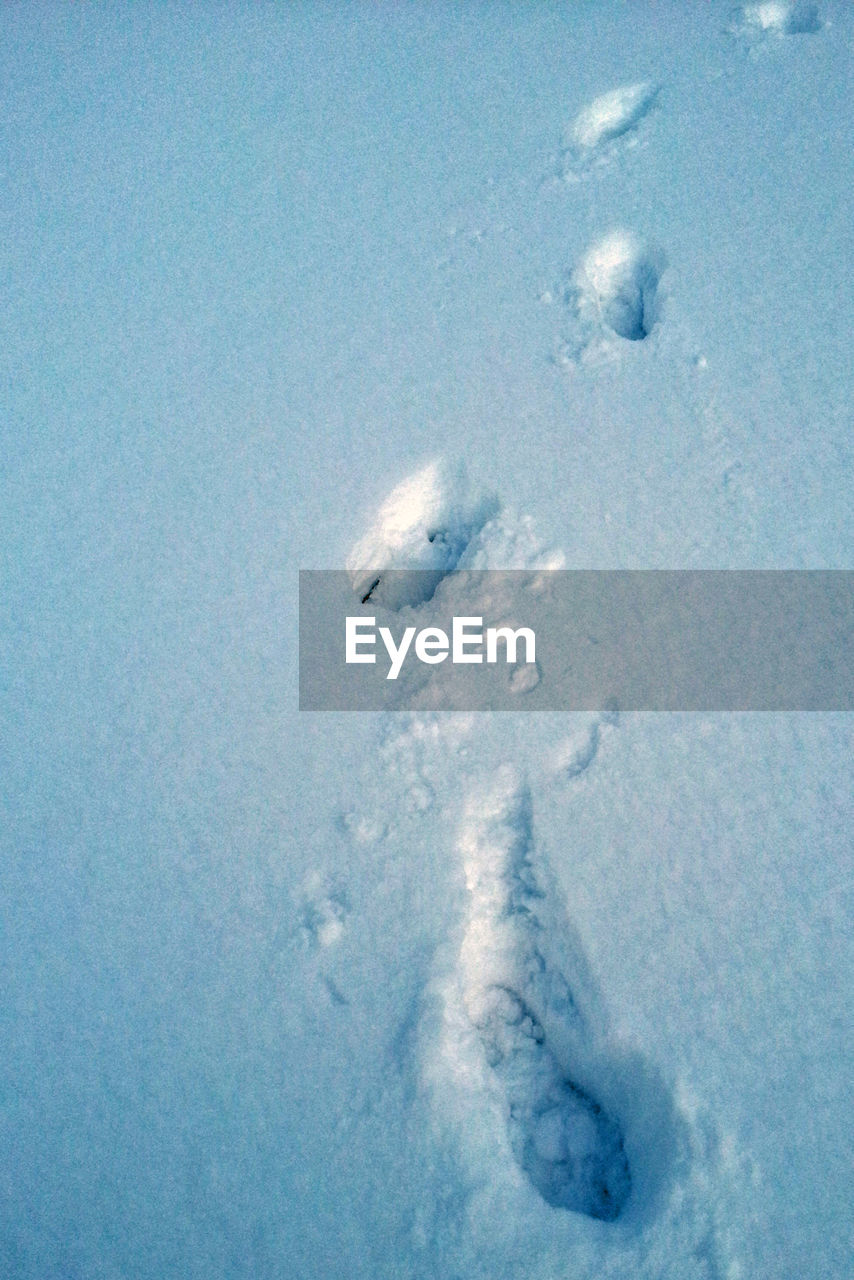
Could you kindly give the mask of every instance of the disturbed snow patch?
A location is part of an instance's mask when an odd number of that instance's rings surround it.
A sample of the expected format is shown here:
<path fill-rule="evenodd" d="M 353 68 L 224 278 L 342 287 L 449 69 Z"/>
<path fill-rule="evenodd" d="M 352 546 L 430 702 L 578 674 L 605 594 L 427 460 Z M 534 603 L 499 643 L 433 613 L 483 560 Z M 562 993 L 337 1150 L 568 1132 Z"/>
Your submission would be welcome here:
<path fill-rule="evenodd" d="M 433 462 L 398 485 L 381 506 L 372 526 L 353 548 L 347 563 L 354 589 L 363 603 L 370 601 L 391 609 L 420 604 L 432 598 L 440 581 L 460 565 L 461 559 L 474 538 L 498 510 L 498 503 L 492 495 L 470 493 L 463 470 L 452 470 L 438 462 Z M 413 571 L 384 578 L 383 572 L 390 569 Z"/>
<path fill-rule="evenodd" d="M 654 106 L 659 93 L 659 87 L 647 81 L 618 87 L 598 97 L 580 112 L 570 128 L 564 158 L 571 172 L 605 160 L 612 150 L 611 144 L 631 134 Z"/>
<path fill-rule="evenodd" d="M 619 720 L 619 712 L 616 703 L 610 703 L 603 712 L 593 717 L 580 731 L 562 741 L 553 753 L 552 770 L 554 777 L 569 780 L 579 777 L 589 769 L 597 757 L 602 742 L 603 732 L 612 730 Z"/>
<path fill-rule="evenodd" d="M 329 878 L 319 870 L 314 870 L 304 880 L 301 904 L 301 922 L 305 935 L 316 947 L 327 948 L 338 942 L 343 932 L 348 909 L 347 894 L 340 886 L 332 883 Z"/>

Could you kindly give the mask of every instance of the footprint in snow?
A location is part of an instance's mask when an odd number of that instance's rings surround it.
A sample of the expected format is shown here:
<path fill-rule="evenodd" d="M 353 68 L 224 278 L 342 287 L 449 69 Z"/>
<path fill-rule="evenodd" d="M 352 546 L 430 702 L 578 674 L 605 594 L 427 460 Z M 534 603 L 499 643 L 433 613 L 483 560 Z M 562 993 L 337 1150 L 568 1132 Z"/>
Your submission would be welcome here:
<path fill-rule="evenodd" d="M 637 129 L 656 104 L 660 91 L 659 87 L 651 82 L 646 81 L 621 86 L 603 94 L 595 99 L 579 113 L 568 130 L 566 145 L 562 154 L 564 178 L 571 180 L 593 167 L 603 165 L 613 158 L 618 145 L 631 145 L 635 143 Z"/>
<path fill-rule="evenodd" d="M 471 497 L 462 470 L 453 471 L 434 461 L 398 485 L 381 506 L 370 528 L 352 549 L 347 564 L 353 588 L 362 603 L 372 602 L 395 611 L 431 600 L 442 579 L 459 567 L 466 551 L 499 508 L 495 498 L 485 495 Z"/>
<path fill-rule="evenodd" d="M 459 956 L 460 993 L 465 1014 L 475 1029 L 487 1063 L 504 1094 L 509 1141 L 516 1163 L 546 1203 L 609 1222 L 620 1216 L 631 1191 L 632 1181 L 620 1123 L 573 1070 L 573 1048 L 580 1057 L 589 1038 L 573 989 L 560 967 L 550 961 L 550 906 L 532 868 L 532 820 L 529 794 L 510 771 L 503 772 L 489 792 L 472 798 L 459 839 L 469 895 L 469 913 Z"/>
<path fill-rule="evenodd" d="M 617 231 L 605 237 L 590 248 L 574 273 L 572 293 L 579 317 L 597 329 L 614 334 L 627 341 L 641 341 L 647 338 L 660 318 L 660 279 L 666 263 L 663 254 L 627 232 Z"/>
<path fill-rule="evenodd" d="M 747 4 L 737 12 L 732 28 L 735 33 L 750 38 L 758 38 L 807 34 L 814 34 L 823 28 L 819 17 L 817 5 L 806 0 L 760 0 L 760 2 Z"/>
<path fill-rule="evenodd" d="M 591 246 L 574 271 L 565 297 L 574 312 L 573 328 L 569 339 L 562 347 L 560 359 L 563 364 L 616 358 L 624 342 L 641 342 L 649 338 L 661 321 L 663 306 L 662 276 L 667 264 L 662 251 L 627 231 L 619 230 L 609 234 Z"/>
<path fill-rule="evenodd" d="M 371 525 L 346 558 L 352 587 L 360 602 L 396 611 L 429 603 L 445 578 L 458 569 L 562 569 L 563 556 L 542 546 L 534 534 L 532 518 L 504 511 L 494 494 L 471 489 L 463 468 L 435 460 L 398 484 L 380 507 Z"/>

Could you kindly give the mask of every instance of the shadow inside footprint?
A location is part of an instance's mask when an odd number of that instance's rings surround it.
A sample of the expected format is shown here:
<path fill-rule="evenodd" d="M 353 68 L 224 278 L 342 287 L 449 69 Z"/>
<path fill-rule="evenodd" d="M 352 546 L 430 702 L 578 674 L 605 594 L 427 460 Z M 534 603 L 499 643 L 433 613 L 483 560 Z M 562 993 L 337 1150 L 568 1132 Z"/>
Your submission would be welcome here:
<path fill-rule="evenodd" d="M 614 281 L 610 295 L 602 298 L 602 312 L 605 323 L 619 336 L 631 341 L 640 341 L 647 337 L 655 324 L 657 312 L 658 273 L 649 261 L 641 259 L 625 266 L 623 278 Z"/>
<path fill-rule="evenodd" d="M 509 1109 L 509 1137 L 517 1163 L 546 1203 L 605 1221 L 617 1220 L 628 1200 L 632 1183 L 620 1125 L 583 1089 L 569 1080 L 548 1045 L 544 1028 L 519 995 L 506 987 L 495 987 L 485 994 L 477 1023 L 488 1061 L 504 1085 Z"/>
<path fill-rule="evenodd" d="M 631 1191 L 631 1179 L 620 1128 L 593 1099 L 568 1081 L 563 1081 L 543 1101 L 542 1110 L 529 1121 L 520 1156 L 520 1163 L 533 1185 L 550 1205 L 575 1211 L 600 1220 L 612 1221 L 619 1217 Z"/>
<path fill-rule="evenodd" d="M 782 35 L 814 34 L 822 29 L 817 7 L 811 0 L 760 0 L 760 2 L 745 5 L 741 14 L 741 29 L 745 34 Z"/>

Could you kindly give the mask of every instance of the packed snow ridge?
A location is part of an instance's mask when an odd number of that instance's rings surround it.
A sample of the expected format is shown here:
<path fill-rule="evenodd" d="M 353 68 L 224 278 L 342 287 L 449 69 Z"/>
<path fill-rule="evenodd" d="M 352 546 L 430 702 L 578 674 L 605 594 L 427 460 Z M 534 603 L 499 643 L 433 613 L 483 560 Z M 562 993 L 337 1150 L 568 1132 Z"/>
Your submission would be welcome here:
<path fill-rule="evenodd" d="M 660 317 L 659 285 L 665 262 L 663 255 L 628 232 L 616 230 L 590 248 L 573 275 L 573 293 L 579 317 L 596 328 L 610 330 L 621 338 L 637 341 L 647 338 Z"/>
<path fill-rule="evenodd" d="M 616 88 L 598 97 L 578 114 L 570 130 L 570 144 L 580 154 L 589 153 L 633 130 L 652 108 L 659 93 L 658 87 L 650 82 L 641 82 Z"/>
<path fill-rule="evenodd" d="M 517 1164 L 546 1203 L 608 1222 L 618 1218 L 631 1191 L 631 1179 L 620 1126 L 571 1074 L 565 1061 L 573 1043 L 580 1043 L 585 1034 L 583 1019 L 565 975 L 546 959 L 548 927 L 543 917 L 544 895 L 531 866 L 532 826 L 530 795 L 511 769 L 506 769 L 488 793 L 476 795 L 469 803 L 459 841 L 469 896 L 469 912 L 459 960 L 463 1007 L 479 1038 L 487 1063 L 503 1089 L 510 1145 Z"/>

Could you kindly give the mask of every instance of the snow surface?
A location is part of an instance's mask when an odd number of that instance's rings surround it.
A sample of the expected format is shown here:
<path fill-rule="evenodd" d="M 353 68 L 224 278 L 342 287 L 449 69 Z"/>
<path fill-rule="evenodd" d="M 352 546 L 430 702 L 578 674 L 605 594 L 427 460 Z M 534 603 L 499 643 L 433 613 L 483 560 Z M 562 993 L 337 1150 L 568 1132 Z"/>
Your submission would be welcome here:
<path fill-rule="evenodd" d="M 5 6 L 2 48 L 3 335 L 0 668 L 0 1275 L 20 1280 L 229 1277 L 369 1280 L 823 1280 L 852 1274 L 851 902 L 852 720 L 847 715 L 562 715 L 298 714 L 297 568 L 363 569 L 376 552 L 404 567 L 825 568 L 851 568 L 852 7 L 848 4 L 610 3 L 569 5 Z"/>

